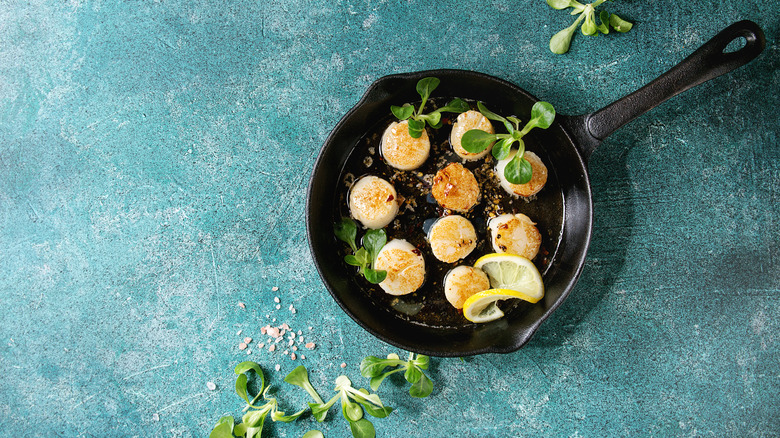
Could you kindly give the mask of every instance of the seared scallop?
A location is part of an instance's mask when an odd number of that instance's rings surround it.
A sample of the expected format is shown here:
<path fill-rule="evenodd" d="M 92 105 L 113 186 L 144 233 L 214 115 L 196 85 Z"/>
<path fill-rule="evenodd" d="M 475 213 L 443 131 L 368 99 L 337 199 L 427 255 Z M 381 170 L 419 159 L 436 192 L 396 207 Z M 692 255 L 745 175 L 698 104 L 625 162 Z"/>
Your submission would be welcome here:
<path fill-rule="evenodd" d="M 457 212 L 464 213 L 470 210 L 478 201 L 480 194 L 480 190 L 477 181 L 472 172 L 459 163 L 451 163 L 444 168 L 438 171 L 433 180 L 432 194 L 440 206 Z"/>
<path fill-rule="evenodd" d="M 509 161 L 515 156 L 516 151 L 513 151 L 506 159 L 499 161 L 496 165 L 495 170 L 500 180 L 501 185 L 509 194 L 527 197 L 535 195 L 543 188 L 547 181 L 548 175 L 548 170 L 542 161 L 535 153 L 528 151 L 524 152 L 524 157 L 531 164 L 532 170 L 532 176 L 530 182 L 523 184 L 513 184 L 508 181 L 504 175 L 504 170 Z"/>
<path fill-rule="evenodd" d="M 378 254 L 373 269 L 387 271 L 387 278 L 378 285 L 389 295 L 404 295 L 414 292 L 421 287 L 425 279 L 425 263 L 421 252 L 406 240 L 400 239 L 393 239 L 384 246 Z"/>
<path fill-rule="evenodd" d="M 491 232 L 491 242 L 495 251 L 499 253 L 506 253 L 518 255 L 532 260 L 538 253 L 541 243 L 541 235 L 535 224 L 528 216 L 519 213 L 517 214 L 504 214 L 494 218 L 488 222 L 488 226 Z"/>
<path fill-rule="evenodd" d="M 369 175 L 361 178 L 353 184 L 350 190 L 348 198 L 350 212 L 352 216 L 363 224 L 366 228 L 377 229 L 382 228 L 389 224 L 395 217 L 399 209 L 396 190 L 390 183 L 383 179 Z"/>
<path fill-rule="evenodd" d="M 477 153 L 471 153 L 465 150 L 461 145 L 461 138 L 467 131 L 476 129 L 484 131 L 491 134 L 495 133 L 493 126 L 487 118 L 478 111 L 470 110 L 459 115 L 453 125 L 450 136 L 450 143 L 455 153 L 464 159 L 469 160 L 477 160 L 484 157 L 492 149 L 492 145 L 481 152 Z"/>
<path fill-rule="evenodd" d="M 476 248 L 477 242 L 477 235 L 474 227 L 468 219 L 458 215 L 452 215 L 438 219 L 432 226 L 428 234 L 428 238 L 433 255 L 439 260 L 446 263 L 453 263 L 467 256 Z"/>
<path fill-rule="evenodd" d="M 490 284 L 487 275 L 480 269 L 463 265 L 455 268 L 449 271 L 444 280 L 445 297 L 455 309 L 462 309 L 464 302 L 473 295 L 479 292 L 490 289 Z"/>
<path fill-rule="evenodd" d="M 409 135 L 408 128 L 408 121 L 405 120 L 400 122 L 394 122 L 385 130 L 380 143 L 380 151 L 387 164 L 399 170 L 412 170 L 421 166 L 428 158 L 430 151 L 430 142 L 426 131 L 424 129 L 420 138 L 414 138 Z"/>

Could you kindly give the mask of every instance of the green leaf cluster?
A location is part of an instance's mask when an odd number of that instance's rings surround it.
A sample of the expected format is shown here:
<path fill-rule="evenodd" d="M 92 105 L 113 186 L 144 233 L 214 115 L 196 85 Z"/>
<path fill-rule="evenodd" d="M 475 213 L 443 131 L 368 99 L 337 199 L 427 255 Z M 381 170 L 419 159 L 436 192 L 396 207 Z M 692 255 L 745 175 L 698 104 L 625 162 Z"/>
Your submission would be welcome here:
<path fill-rule="evenodd" d="M 331 407 L 340 401 L 342 414 L 349 423 L 353 438 L 374 438 L 376 434 L 373 424 L 364 414 L 370 415 L 377 418 L 385 418 L 392 412 L 392 408 L 384 405 L 377 394 L 372 394 L 367 390 L 362 388 L 358 389 L 354 388 L 351 381 L 344 375 L 339 376 L 335 381 L 336 385 L 334 390 L 338 393 L 325 403 L 308 379 L 308 373 L 305 367 L 301 365 L 294 370 L 285 378 L 285 382 L 301 387 L 311 396 L 314 402 L 308 404 L 315 419 L 319 422 L 324 422 Z"/>
<path fill-rule="evenodd" d="M 405 380 L 413 385 L 408 389 L 411 396 L 419 398 L 423 398 L 430 395 L 433 389 L 433 382 L 424 374 L 423 370 L 427 370 L 430 360 L 428 356 L 418 354 L 410 353 L 407 360 L 401 360 L 397 354 L 389 354 L 385 360 L 374 356 L 369 356 L 363 359 L 360 365 L 360 371 L 362 376 L 370 378 L 370 386 L 372 390 L 376 391 L 384 380 L 389 376 L 395 373 L 404 372 L 404 376 Z"/>
<path fill-rule="evenodd" d="M 306 391 L 314 401 L 307 404 L 313 416 L 319 423 L 324 422 L 331 407 L 340 401 L 342 414 L 349 423 L 352 435 L 356 438 L 375 438 L 376 432 L 372 422 L 367 418 L 366 414 L 376 418 L 386 418 L 394 409 L 384 405 L 378 395 L 363 388 L 354 388 L 349 378 L 341 374 L 335 381 L 335 395 L 325 402 L 310 382 L 307 369 L 302 365 L 297 367 L 284 378 L 285 383 L 300 387 Z M 233 371 L 238 375 L 234 389 L 239 397 L 246 402 L 241 423 L 237 424 L 232 416 L 224 416 L 219 419 L 208 438 L 260 438 L 266 418 L 270 415 L 272 421 L 291 422 L 297 420 L 307 409 L 288 415 L 278 409 L 277 399 L 267 395 L 269 388 L 265 383 L 263 372 L 258 363 L 247 361 L 238 364 Z M 407 361 L 400 360 L 398 355 L 390 354 L 387 359 L 379 359 L 373 356 L 366 357 L 361 363 L 361 375 L 372 378 L 369 383 L 375 392 L 385 377 L 396 372 L 404 371 L 404 377 L 413 385 L 409 392 L 414 397 L 426 397 L 432 393 L 433 384 L 422 370 L 427 370 L 430 360 L 428 356 L 410 354 Z M 259 393 L 250 400 L 248 386 L 250 370 L 256 375 L 255 382 L 259 381 Z M 314 429 L 304 434 L 302 438 L 323 438 L 322 432 Z M 261 397 L 266 401 L 261 406 L 257 402 Z"/>
<path fill-rule="evenodd" d="M 555 109 L 550 103 L 540 101 L 533 105 L 530 119 L 521 130 L 520 125 L 521 121 L 514 117 L 503 117 L 487 109 L 482 102 L 478 102 L 478 109 L 484 116 L 490 120 L 501 122 L 507 130 L 507 134 L 492 134 L 476 129 L 467 131 L 461 139 L 461 145 L 467 152 L 478 153 L 495 143 L 491 154 L 498 160 L 506 159 L 511 153 L 512 147 L 517 142 L 519 150 L 505 168 L 504 175 L 511 184 L 524 184 L 530 181 L 532 176 L 531 164 L 524 158 L 525 146 L 522 138 L 533 128 L 547 129 L 551 126 L 555 118 Z"/>
<path fill-rule="evenodd" d="M 437 109 L 427 114 L 423 112 L 426 103 L 432 93 L 440 85 L 440 80 L 435 77 L 427 77 L 420 80 L 416 85 L 416 89 L 422 100 L 418 108 L 415 108 L 411 103 L 406 103 L 401 106 L 391 106 L 391 113 L 400 120 L 408 120 L 408 131 L 410 136 L 414 138 L 419 138 L 424 130 L 427 123 L 431 128 L 438 129 L 442 126 L 441 113 L 446 112 L 461 113 L 469 110 L 468 104 L 461 99 L 457 98 L 451 101 L 445 106 Z"/>
<path fill-rule="evenodd" d="M 378 254 L 387 242 L 387 236 L 384 229 L 373 230 L 368 230 L 364 235 L 362 239 L 362 247 L 358 248 L 356 244 L 357 230 L 357 225 L 355 221 L 350 218 L 342 217 L 340 222 L 334 223 L 334 233 L 338 239 L 348 244 L 352 250 L 354 254 L 349 254 L 344 257 L 345 262 L 350 265 L 358 267 L 360 274 L 364 276 L 366 280 L 373 284 L 381 283 L 387 277 L 387 272 L 383 270 L 376 270 L 372 268 Z"/>
<path fill-rule="evenodd" d="M 597 0 L 592 3 L 585 5 L 575 0 L 547 0 L 547 4 L 555 9 L 561 9 L 572 8 L 571 15 L 578 15 L 572 25 L 556 33 L 550 40 L 549 48 L 553 53 L 560 54 L 566 53 L 569 49 L 574 34 L 581 23 L 581 31 L 583 35 L 589 35 L 608 34 L 610 27 L 620 33 L 628 32 L 633 27 L 632 23 L 625 20 L 616 15 L 603 10 L 599 11 L 599 24 L 596 23 L 596 8 L 606 0 Z"/>
<path fill-rule="evenodd" d="M 261 368 L 257 363 L 250 361 L 240 362 L 233 371 L 238 375 L 235 385 L 235 391 L 239 397 L 245 401 L 246 405 L 243 410 L 246 413 L 242 416 L 241 423 L 237 424 L 232 416 L 224 416 L 220 418 L 208 438 L 231 438 L 235 437 L 256 438 L 261 438 L 264 424 L 269 413 L 272 421 L 290 422 L 295 420 L 304 413 L 305 409 L 288 416 L 278 409 L 278 403 L 276 397 L 269 397 L 267 393 L 270 387 L 265 385 L 264 376 Z M 250 400 L 248 390 L 248 373 L 252 370 L 260 382 L 260 387 L 257 395 Z M 260 406 L 257 402 L 262 397 L 265 403 Z"/>

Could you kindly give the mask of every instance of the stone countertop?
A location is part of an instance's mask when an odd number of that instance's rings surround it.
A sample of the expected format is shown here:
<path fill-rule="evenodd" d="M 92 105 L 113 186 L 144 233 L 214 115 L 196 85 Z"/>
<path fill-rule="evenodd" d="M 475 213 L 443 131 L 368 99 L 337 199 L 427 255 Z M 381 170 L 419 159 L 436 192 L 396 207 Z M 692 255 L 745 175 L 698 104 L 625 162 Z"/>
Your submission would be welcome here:
<path fill-rule="evenodd" d="M 257 360 L 289 413 L 306 401 L 304 392 L 281 381 L 297 364 L 307 365 L 313 385 L 326 397 L 340 373 L 365 386 L 357 366 L 363 356 L 404 353 L 372 337 L 343 313 L 326 292 L 309 255 L 304 224 L 305 193 L 312 164 L 330 130 L 373 81 L 386 74 L 440 68 L 472 69 L 501 77 L 554 104 L 560 114 L 586 114 L 629 93 L 661 74 L 726 26 L 741 19 L 755 20 L 766 31 L 767 48 L 754 62 L 674 98 L 617 131 L 598 148 L 589 161 L 595 208 L 593 238 L 583 275 L 570 296 L 523 349 L 511 354 L 432 360 L 433 395 L 423 401 L 409 397 L 401 380 L 386 381 L 379 393 L 395 412 L 374 422 L 379 437 L 654 436 L 771 436 L 779 434 L 780 190 L 778 19 L 763 1 L 743 0 L 712 2 L 613 2 L 604 6 L 636 24 L 631 32 L 597 37 L 576 36 L 567 55 L 554 55 L 547 49 L 550 36 L 573 20 L 566 12 L 552 10 L 541 0 L 530 2 L 311 1 L 206 3 L 181 1 L 61 2 L 7 2 L 0 12 L 0 342 L 0 436 L 126 436 L 203 437 L 222 415 L 240 416 L 243 405 L 233 391 L 233 367 L 242 360 Z M 267 437 L 298 437 L 317 427 L 328 437 L 349 437 L 348 424 L 335 409 L 323 425 L 307 416 L 294 423 L 266 423 Z M 316 348 L 299 350 L 297 360 L 258 346 L 263 325 L 286 323 Z M 255 338 L 246 351 L 237 348 L 245 336 Z"/>

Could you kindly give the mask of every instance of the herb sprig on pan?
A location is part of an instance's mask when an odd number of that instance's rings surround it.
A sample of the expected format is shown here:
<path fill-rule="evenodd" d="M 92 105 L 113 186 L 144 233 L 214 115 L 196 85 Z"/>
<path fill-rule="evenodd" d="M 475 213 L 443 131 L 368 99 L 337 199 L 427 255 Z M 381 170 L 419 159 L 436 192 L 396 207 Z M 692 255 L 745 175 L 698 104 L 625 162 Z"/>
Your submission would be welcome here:
<path fill-rule="evenodd" d="M 368 230 L 362 238 L 362 247 L 358 248 L 356 244 L 357 228 L 355 221 L 350 218 L 342 217 L 341 221 L 334 224 L 334 233 L 338 239 L 348 244 L 352 250 L 354 254 L 349 254 L 344 257 L 346 263 L 360 268 L 360 274 L 364 276 L 366 280 L 373 284 L 381 283 L 387 277 L 387 272 L 383 270 L 376 270 L 372 268 L 378 254 L 387 241 L 387 237 L 386 233 L 383 229 L 373 230 Z"/>
<path fill-rule="evenodd" d="M 437 129 L 442 126 L 441 113 L 446 112 L 461 113 L 469 110 L 468 104 L 461 99 L 457 98 L 451 101 L 445 106 L 437 109 L 429 113 L 423 113 L 424 108 L 433 91 L 439 86 L 440 80 L 435 77 L 426 77 L 417 82 L 416 89 L 422 100 L 417 110 L 411 103 L 406 103 L 401 106 L 391 105 L 391 113 L 400 120 L 408 120 L 408 131 L 410 136 L 414 138 L 419 138 L 424 130 L 426 123 L 432 128 Z"/>
<path fill-rule="evenodd" d="M 410 353 L 407 360 L 401 360 L 397 354 L 389 354 L 385 360 L 374 356 L 368 356 L 363 359 L 360 365 L 360 371 L 362 376 L 370 378 L 370 386 L 372 390 L 377 391 L 384 379 L 395 373 L 403 371 L 405 380 L 413 385 L 409 389 L 410 396 L 421 398 L 429 396 L 433 389 L 433 382 L 424 374 L 423 370 L 427 370 L 430 360 L 428 356 L 418 354 Z"/>
<path fill-rule="evenodd" d="M 504 171 L 504 175 L 511 184 L 525 184 L 531 180 L 532 172 L 531 164 L 524 157 L 525 145 L 522 139 L 532 128 L 548 129 L 555 119 L 555 110 L 550 103 L 540 101 L 533 105 L 530 119 L 521 130 L 520 125 L 521 121 L 515 117 L 503 117 L 487 109 L 481 101 L 477 104 L 479 111 L 490 120 L 501 122 L 508 132 L 507 134 L 492 134 L 477 129 L 466 131 L 461 140 L 462 147 L 467 151 L 473 153 L 478 153 L 495 143 L 491 154 L 498 160 L 506 159 L 510 154 L 514 143 L 518 143 L 517 153 L 507 165 Z"/>
<path fill-rule="evenodd" d="M 598 35 L 598 33 L 608 34 L 610 27 L 619 32 L 623 33 L 627 32 L 633 27 L 632 23 L 625 20 L 616 15 L 603 10 L 599 11 L 599 17 L 600 23 L 596 25 L 596 8 L 606 0 L 597 0 L 592 3 L 585 5 L 575 0 L 547 0 L 547 4 L 555 9 L 561 9 L 572 8 L 571 15 L 579 15 L 572 25 L 558 32 L 551 38 L 549 46 L 552 52 L 558 54 L 566 53 L 569 49 L 573 35 L 581 23 L 581 31 L 583 35 Z"/>

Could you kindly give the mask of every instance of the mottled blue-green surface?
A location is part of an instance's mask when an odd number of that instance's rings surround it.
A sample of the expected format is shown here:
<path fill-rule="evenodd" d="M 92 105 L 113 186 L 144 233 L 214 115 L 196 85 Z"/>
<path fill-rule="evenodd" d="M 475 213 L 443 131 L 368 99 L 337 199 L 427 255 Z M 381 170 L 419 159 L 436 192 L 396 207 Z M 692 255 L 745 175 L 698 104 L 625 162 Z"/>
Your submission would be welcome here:
<path fill-rule="evenodd" d="M 576 36 L 570 53 L 558 57 L 547 50 L 549 37 L 572 20 L 566 12 L 552 10 L 542 1 L 313 1 L 251 2 L 11 0 L 0 5 L 0 431 L 1 436 L 75 436 L 204 437 L 222 414 L 240 415 L 242 404 L 233 391 L 233 365 L 248 358 L 262 364 L 288 412 L 305 402 L 304 392 L 282 383 L 283 376 L 301 362 L 309 367 L 313 384 L 326 395 L 341 372 L 365 386 L 356 366 L 362 357 L 398 351 L 364 332 L 331 301 L 311 262 L 304 227 L 305 192 L 312 163 L 331 128 L 376 78 L 392 73 L 445 67 L 476 70 L 502 77 L 553 103 L 561 114 L 586 114 L 632 91 L 675 64 L 724 27 L 740 19 L 753 19 L 765 29 L 768 47 L 755 62 L 675 98 L 619 130 L 595 151 L 590 163 L 595 206 L 594 234 L 584 273 L 569 298 L 524 348 L 514 354 L 432 360 L 433 394 L 427 400 L 410 399 L 399 379 L 384 384 L 380 393 L 397 410 L 375 424 L 380 437 L 653 436 L 780 436 L 780 148 L 778 144 L 780 72 L 777 8 L 762 0 L 615 2 L 607 7 L 636 23 L 632 32 L 595 38 Z M 245 335 L 261 340 L 260 326 L 286 322 L 318 346 L 295 361 L 277 351 L 237 348 Z M 295 423 L 265 425 L 269 437 L 298 437 L 316 426 L 328 437 L 349 437 L 346 421 L 336 411 L 320 426 L 309 415 Z"/>

